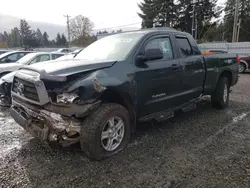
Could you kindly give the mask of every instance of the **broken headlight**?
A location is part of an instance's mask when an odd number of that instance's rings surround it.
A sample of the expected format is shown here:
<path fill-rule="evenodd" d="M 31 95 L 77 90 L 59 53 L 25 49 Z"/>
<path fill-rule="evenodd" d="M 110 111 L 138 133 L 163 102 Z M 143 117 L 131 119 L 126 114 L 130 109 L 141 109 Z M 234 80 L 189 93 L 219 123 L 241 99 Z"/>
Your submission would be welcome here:
<path fill-rule="evenodd" d="M 79 98 L 79 94 L 78 96 L 77 92 L 72 92 L 70 93 L 66 93 L 58 94 L 56 100 L 57 98 L 57 103 L 63 103 L 67 104 L 68 103 L 72 103 L 77 99 Z"/>

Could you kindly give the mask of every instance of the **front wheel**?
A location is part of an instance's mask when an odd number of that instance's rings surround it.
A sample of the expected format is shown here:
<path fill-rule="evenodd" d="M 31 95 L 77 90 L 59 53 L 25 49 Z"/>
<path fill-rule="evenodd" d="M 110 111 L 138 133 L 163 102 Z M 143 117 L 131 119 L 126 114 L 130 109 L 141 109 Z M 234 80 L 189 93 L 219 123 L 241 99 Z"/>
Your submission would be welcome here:
<path fill-rule="evenodd" d="M 227 107 L 228 107 L 229 99 L 229 82 L 227 77 L 221 76 L 223 77 L 220 77 L 215 90 L 211 97 L 212 106 L 218 109 L 223 109 Z"/>
<path fill-rule="evenodd" d="M 80 138 L 81 149 L 85 152 L 88 157 L 95 160 L 100 160 L 104 158 L 109 157 L 117 153 L 123 149 L 127 144 L 129 140 L 131 133 L 131 128 L 130 124 L 128 111 L 122 106 L 118 104 L 111 103 L 109 104 L 104 104 L 99 107 L 95 112 L 88 117 L 86 119 L 81 127 Z"/>

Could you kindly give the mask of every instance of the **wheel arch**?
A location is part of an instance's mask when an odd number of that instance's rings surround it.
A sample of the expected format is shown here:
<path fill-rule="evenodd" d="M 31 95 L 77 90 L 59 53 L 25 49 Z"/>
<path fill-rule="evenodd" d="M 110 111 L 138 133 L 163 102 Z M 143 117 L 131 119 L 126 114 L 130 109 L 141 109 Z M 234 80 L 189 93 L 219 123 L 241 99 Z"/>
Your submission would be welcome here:
<path fill-rule="evenodd" d="M 132 132 L 135 132 L 136 126 L 136 114 L 135 109 L 133 104 L 132 99 L 128 93 L 125 93 L 110 89 L 106 89 L 102 94 L 99 99 L 103 102 L 101 103 L 116 103 L 121 105 L 127 109 L 129 113 L 131 125 Z"/>
<path fill-rule="evenodd" d="M 219 79 L 222 77 L 227 77 L 229 82 L 230 87 L 232 84 L 232 72 L 228 70 L 226 70 L 222 72 L 219 77 L 217 81 L 218 84 Z"/>

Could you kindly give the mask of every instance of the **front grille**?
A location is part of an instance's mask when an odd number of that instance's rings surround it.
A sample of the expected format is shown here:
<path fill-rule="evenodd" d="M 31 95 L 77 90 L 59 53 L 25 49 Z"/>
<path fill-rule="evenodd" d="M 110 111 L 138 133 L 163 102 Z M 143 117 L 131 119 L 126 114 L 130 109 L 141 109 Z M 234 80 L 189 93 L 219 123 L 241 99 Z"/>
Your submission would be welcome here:
<path fill-rule="evenodd" d="M 12 91 L 31 100 L 39 102 L 39 98 L 37 90 L 34 84 L 34 83 L 28 81 L 15 77 L 14 78 L 13 82 Z"/>

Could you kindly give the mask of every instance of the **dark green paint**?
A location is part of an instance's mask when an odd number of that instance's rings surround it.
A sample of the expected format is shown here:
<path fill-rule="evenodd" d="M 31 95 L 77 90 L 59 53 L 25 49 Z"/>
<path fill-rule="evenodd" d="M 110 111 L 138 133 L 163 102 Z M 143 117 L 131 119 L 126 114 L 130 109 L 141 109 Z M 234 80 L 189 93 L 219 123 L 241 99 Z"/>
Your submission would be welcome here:
<path fill-rule="evenodd" d="M 99 62 L 89 64 L 83 60 L 75 60 L 77 65 L 74 65 L 74 61 L 68 61 L 69 65 L 65 62 L 59 63 L 56 68 L 50 67 L 47 69 L 38 65 L 34 65 L 33 69 L 39 71 L 43 70 L 44 80 L 48 79 L 44 72 L 56 76 L 63 77 L 66 79 L 75 74 L 83 73 L 82 78 L 75 80 L 66 91 L 72 91 L 80 87 L 84 88 L 82 95 L 82 100 L 97 99 L 103 94 L 95 90 L 93 86 L 93 79 L 96 79 L 100 85 L 104 86 L 108 90 L 112 90 L 129 99 L 128 103 L 135 112 L 138 118 L 180 105 L 197 98 L 201 95 L 212 94 L 216 86 L 218 79 L 225 71 L 232 76 L 232 85 L 236 84 L 238 76 L 238 66 L 236 60 L 236 55 L 226 54 L 222 54 L 210 55 L 203 58 L 196 43 L 192 37 L 188 34 L 172 30 L 158 30 L 152 29 L 143 31 L 143 36 L 125 59 L 121 61 Z M 144 47 L 147 42 L 154 38 L 163 36 L 170 37 L 173 49 L 174 59 L 170 60 L 161 60 L 138 62 L 137 57 L 144 54 Z M 193 49 L 193 56 L 182 58 L 180 55 L 180 50 L 175 40 L 176 36 L 187 37 Z M 65 79 L 58 79 L 62 81 Z"/>

